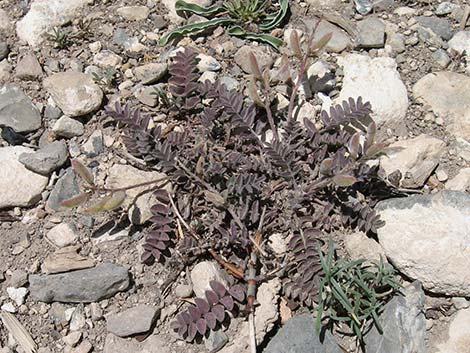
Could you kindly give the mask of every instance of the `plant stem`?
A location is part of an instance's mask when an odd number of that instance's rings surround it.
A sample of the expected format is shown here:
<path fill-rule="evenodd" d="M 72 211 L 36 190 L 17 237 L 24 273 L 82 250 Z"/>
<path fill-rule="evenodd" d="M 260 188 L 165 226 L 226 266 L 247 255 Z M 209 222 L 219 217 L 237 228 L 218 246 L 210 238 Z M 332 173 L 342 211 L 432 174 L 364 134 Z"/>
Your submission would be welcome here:
<path fill-rule="evenodd" d="M 160 178 L 150 181 L 137 184 L 125 187 L 117 188 L 102 188 L 95 186 L 91 186 L 92 191 L 103 192 L 109 192 L 113 193 L 113 192 L 130 190 L 136 188 L 142 187 L 155 184 L 164 181 L 169 181 L 169 177 L 165 176 L 165 177 Z"/>

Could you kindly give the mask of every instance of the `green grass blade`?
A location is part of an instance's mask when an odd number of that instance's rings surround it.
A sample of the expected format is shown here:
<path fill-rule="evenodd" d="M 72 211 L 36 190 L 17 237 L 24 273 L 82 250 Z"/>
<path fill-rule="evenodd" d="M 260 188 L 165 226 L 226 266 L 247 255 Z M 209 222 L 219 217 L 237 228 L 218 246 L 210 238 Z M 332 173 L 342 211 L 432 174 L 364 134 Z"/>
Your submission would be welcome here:
<path fill-rule="evenodd" d="M 177 0 L 175 6 L 176 11 L 179 15 L 179 13 L 189 13 L 194 14 L 208 18 L 212 18 L 218 14 L 225 11 L 225 9 L 223 6 L 213 5 L 215 6 L 206 7 L 200 6 L 196 4 L 188 3 L 182 0 Z"/>
<path fill-rule="evenodd" d="M 229 28 L 228 33 L 231 35 L 242 38 L 259 42 L 270 45 L 277 50 L 280 48 L 283 43 L 284 42 L 280 39 L 270 35 L 247 32 L 240 26 L 233 26 Z"/>
<path fill-rule="evenodd" d="M 259 28 L 263 31 L 268 31 L 275 28 L 280 24 L 287 14 L 289 7 L 289 1 L 287 0 L 280 0 L 280 8 L 273 18 L 268 20 L 267 22 L 260 24 Z"/>
<path fill-rule="evenodd" d="M 187 34 L 196 33 L 221 25 L 225 25 L 230 24 L 235 22 L 235 20 L 222 18 L 216 18 L 216 19 L 182 26 L 170 32 L 160 39 L 160 45 L 163 46 L 167 44 L 171 41 Z"/>

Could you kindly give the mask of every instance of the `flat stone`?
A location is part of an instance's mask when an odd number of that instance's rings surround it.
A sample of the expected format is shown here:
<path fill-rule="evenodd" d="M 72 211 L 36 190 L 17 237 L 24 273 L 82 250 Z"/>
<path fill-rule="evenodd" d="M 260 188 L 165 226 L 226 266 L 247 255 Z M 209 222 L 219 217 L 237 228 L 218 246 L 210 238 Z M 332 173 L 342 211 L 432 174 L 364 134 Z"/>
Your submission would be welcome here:
<path fill-rule="evenodd" d="M 124 6 L 126 7 L 121 7 L 116 10 L 117 14 L 125 19 L 129 21 L 141 21 L 147 19 L 150 13 L 150 9 L 146 6 Z"/>
<path fill-rule="evenodd" d="M 94 260 L 80 255 L 77 252 L 79 248 L 78 246 L 71 246 L 63 248 L 57 250 L 52 254 L 47 257 L 41 267 L 42 272 L 46 274 L 50 274 L 59 273 L 83 269 L 90 268 L 94 266 L 95 264 Z"/>
<path fill-rule="evenodd" d="M 78 183 L 78 178 L 72 168 L 68 168 L 64 175 L 58 179 L 47 201 L 46 206 L 47 209 L 54 211 L 66 210 L 67 208 L 60 206 L 61 202 L 79 194 L 80 191 Z"/>
<path fill-rule="evenodd" d="M 42 76 L 42 69 L 40 64 L 36 57 L 33 53 L 28 53 L 22 57 L 18 62 L 16 68 L 16 75 L 19 79 L 26 80 L 35 80 Z"/>
<path fill-rule="evenodd" d="M 315 321 L 312 314 L 303 314 L 294 317 L 287 321 L 286 323 L 269 342 L 264 351 L 266 353 L 304 353 L 308 352 L 319 353 L 342 353 L 342 351 L 329 331 L 325 331 L 325 336 L 322 343 L 315 330 Z"/>
<path fill-rule="evenodd" d="M 446 128 L 457 137 L 461 137 L 465 139 L 470 139 L 470 104 L 470 77 L 462 74 L 451 72 L 443 71 L 428 74 L 419 80 L 413 87 L 413 95 L 416 100 L 429 106 L 436 115 L 444 120 Z"/>
<path fill-rule="evenodd" d="M 7 31 L 11 29 L 12 25 L 11 19 L 6 11 L 2 9 L 0 9 L 0 31 Z"/>
<path fill-rule="evenodd" d="M 107 331 L 119 337 L 125 337 L 137 334 L 147 333 L 151 328 L 159 312 L 156 307 L 148 305 L 139 305 L 116 314 L 110 314 L 106 316 Z"/>
<path fill-rule="evenodd" d="M 89 0 L 76 0 L 72 1 L 68 0 L 52 0 L 48 1 L 38 0 L 33 0 L 31 4 L 29 12 L 16 24 L 16 30 L 19 38 L 34 47 L 39 46 L 45 39 L 45 34 L 49 32 L 55 27 L 59 27 L 64 24 L 71 21 L 79 16 L 84 8 L 90 3 Z"/>
<path fill-rule="evenodd" d="M 0 62 L 0 83 L 6 82 L 9 81 L 10 75 L 12 68 L 12 67 L 8 62 L 6 59 L 1 61 Z"/>
<path fill-rule="evenodd" d="M 55 141 L 32 153 L 24 153 L 19 156 L 19 161 L 28 169 L 36 173 L 47 175 L 63 165 L 68 160 L 68 152 L 66 143 L 63 141 Z"/>
<path fill-rule="evenodd" d="M 373 112 L 372 117 L 377 124 L 392 123 L 398 122 L 405 118 L 408 107 L 408 101 L 407 90 L 398 73 L 396 61 L 391 58 L 381 57 L 372 59 L 368 56 L 357 54 L 349 54 L 343 57 L 338 57 L 338 63 L 343 69 L 344 74 L 343 85 L 338 99 L 334 102 L 339 104 L 350 97 L 355 98 L 361 96 L 363 100 L 371 103 Z"/>
<path fill-rule="evenodd" d="M 443 39 L 448 40 L 452 38 L 453 34 L 451 23 L 446 19 L 434 17 L 417 16 L 415 18 L 418 23 L 422 26 L 428 28 Z"/>
<path fill-rule="evenodd" d="M 162 79 L 166 75 L 168 71 L 168 65 L 165 63 L 152 63 L 141 66 L 134 69 L 134 73 L 137 80 L 139 80 L 142 84 L 146 85 L 155 83 Z"/>
<path fill-rule="evenodd" d="M 425 296 L 420 283 L 416 281 L 402 290 L 403 294 L 398 294 L 386 304 L 379 318 L 379 321 L 383 329 L 383 334 L 379 333 L 375 325 L 366 335 L 364 339 L 367 353 L 406 353 L 426 353 L 425 341 L 426 325 L 425 311 L 424 306 Z"/>
<path fill-rule="evenodd" d="M 435 14 L 439 16 L 444 16 L 452 13 L 452 12 L 459 6 L 450 2 L 441 2 L 437 7 L 435 11 Z"/>
<path fill-rule="evenodd" d="M 453 178 L 446 183 L 445 186 L 447 190 L 464 191 L 465 191 L 470 188 L 470 167 L 468 167 L 460 170 L 458 174 Z"/>
<path fill-rule="evenodd" d="M 43 85 L 59 108 L 67 115 L 73 117 L 85 115 L 94 111 L 100 107 L 103 97 L 103 93 L 99 86 L 92 80 L 91 76 L 79 72 L 69 71 L 54 74 L 43 81 Z"/>
<path fill-rule="evenodd" d="M 41 125 L 41 118 L 39 110 L 36 107 L 31 101 L 29 97 L 25 95 L 21 89 L 10 85 L 0 86 L 0 124 L 8 126 L 19 133 L 37 130 Z"/>
<path fill-rule="evenodd" d="M 10 51 L 9 47 L 7 43 L 3 41 L 0 41 L 0 60 L 7 58 L 10 52 Z"/>
<path fill-rule="evenodd" d="M 354 260 L 365 259 L 372 262 L 379 262 L 382 258 L 382 260 L 386 261 L 386 256 L 384 251 L 380 245 L 377 241 L 368 237 L 365 233 L 361 232 L 358 232 L 350 234 L 345 234 L 344 239 L 344 244 L 347 252 L 353 261 Z"/>
<path fill-rule="evenodd" d="M 227 289 L 228 283 L 226 279 L 226 274 L 222 270 L 219 265 L 213 262 L 209 261 L 204 261 L 197 264 L 193 268 L 190 273 L 190 277 L 193 284 L 193 291 L 197 297 L 205 297 L 205 291 L 211 289 L 210 285 L 210 281 L 215 280 L 223 284 Z"/>
<path fill-rule="evenodd" d="M 83 146 L 82 149 L 85 154 L 89 157 L 92 158 L 97 156 L 104 151 L 104 142 L 103 135 L 101 130 L 95 130 L 91 135 Z"/>
<path fill-rule="evenodd" d="M 376 207 L 381 219 L 385 221 L 385 225 L 378 229 L 378 238 L 387 256 L 396 268 L 408 277 L 422 282 L 425 289 L 434 293 L 455 296 L 470 296 L 470 274 L 467 270 L 470 266 L 470 240 L 468 236 L 470 229 L 470 196 L 466 193 L 455 191 L 443 191 L 432 195 L 415 195 L 405 198 L 387 200 L 379 203 Z"/>
<path fill-rule="evenodd" d="M 81 136 L 85 130 L 84 125 L 80 121 L 76 120 L 64 115 L 56 121 L 53 126 L 52 130 L 56 135 L 67 138 L 71 138 L 77 136 Z"/>
<path fill-rule="evenodd" d="M 451 60 L 448 54 L 444 50 L 440 49 L 437 49 L 433 54 L 433 59 L 439 64 L 441 68 L 446 68 L 449 64 L 451 61 Z"/>
<path fill-rule="evenodd" d="M 448 43 L 449 47 L 450 50 L 454 50 L 456 52 L 460 54 L 464 54 L 464 51 L 468 57 L 469 54 L 470 56 L 470 31 L 459 31 L 450 39 Z"/>
<path fill-rule="evenodd" d="M 221 68 L 221 64 L 213 57 L 208 55 L 202 54 L 196 55 L 199 60 L 197 67 L 198 68 L 200 72 L 215 71 L 219 71 Z"/>
<path fill-rule="evenodd" d="M 155 87 L 157 86 L 147 86 L 145 87 L 141 87 L 137 89 L 134 93 L 134 95 L 139 102 L 146 105 L 151 107 L 155 107 L 157 105 L 158 101 L 158 97 L 155 93 Z"/>
<path fill-rule="evenodd" d="M 73 244 L 78 240 L 79 236 L 78 231 L 75 225 L 71 223 L 64 222 L 59 224 L 55 226 L 46 233 L 46 237 L 51 243 L 60 248 L 66 247 Z"/>
<path fill-rule="evenodd" d="M 326 44 L 325 49 L 327 51 L 336 53 L 340 53 L 349 48 L 353 48 L 353 44 L 348 34 L 344 31 L 330 22 L 323 20 L 318 26 L 314 36 L 314 42 L 318 41 L 327 34 L 331 33 L 332 35 L 330 41 Z M 309 31 L 311 31 L 316 24 L 317 20 L 306 22 Z"/>
<path fill-rule="evenodd" d="M 445 142 L 439 139 L 425 135 L 421 135 L 413 139 L 398 141 L 390 145 L 386 150 L 384 155 L 380 157 L 380 163 L 387 176 L 399 169 L 402 175 L 401 185 L 406 188 L 417 188 L 423 186 L 428 178 L 436 168 L 444 152 Z"/>
<path fill-rule="evenodd" d="M 382 48 L 385 43 L 385 23 L 378 18 L 374 17 L 368 17 L 364 20 L 358 22 L 357 26 L 359 31 L 358 36 L 357 42 L 359 47 L 366 48 Z"/>
<path fill-rule="evenodd" d="M 108 50 L 104 50 L 94 55 L 93 60 L 94 65 L 95 65 L 102 68 L 115 68 L 122 64 L 122 57 Z"/>
<path fill-rule="evenodd" d="M 470 309 L 466 309 L 464 310 L 459 310 L 456 314 L 452 319 L 449 326 L 448 331 L 448 337 L 445 342 L 441 342 L 437 344 L 437 348 L 439 349 L 439 353 L 462 353 L 467 352 L 470 345 Z"/>
<path fill-rule="evenodd" d="M 110 333 L 106 337 L 103 353 L 152 353 L 156 352 L 161 353 L 175 353 L 170 349 L 169 342 L 169 337 L 161 335 L 152 335 L 144 340 L 142 343 L 134 339 L 129 339 L 121 338 Z"/>
<path fill-rule="evenodd" d="M 128 270 L 124 267 L 109 263 L 105 263 L 94 268 L 74 271 L 61 274 L 41 275 L 29 275 L 31 297 L 34 300 L 45 302 L 85 303 L 96 302 L 112 296 L 118 292 L 124 291 L 129 287 L 130 283 Z"/>
<path fill-rule="evenodd" d="M 272 54 L 268 51 L 267 47 L 261 47 L 244 45 L 235 53 L 234 58 L 235 63 L 246 73 L 251 74 L 253 73 L 251 68 L 250 59 L 250 52 L 254 55 L 258 63 L 258 65 L 262 73 L 266 69 L 270 69 L 274 63 Z"/>
<path fill-rule="evenodd" d="M 0 194 L 0 208 L 8 208 L 18 206 L 22 207 L 31 206 L 41 199 L 41 194 L 47 185 L 48 181 L 47 177 L 34 173 L 27 169 L 24 165 L 19 162 L 19 156 L 24 153 L 33 153 L 32 149 L 20 146 L 13 146 L 11 147 L 4 147 L 0 148 L 0 188 L 2 191 Z"/>
<path fill-rule="evenodd" d="M 16 288 L 12 287 L 8 287 L 7 290 L 8 295 L 11 300 L 15 301 L 16 305 L 19 306 L 23 305 L 25 301 L 25 298 L 28 292 L 28 289 L 24 287 Z"/>
<path fill-rule="evenodd" d="M 152 189 L 156 184 L 151 185 L 135 188 L 126 191 L 126 199 L 121 206 L 128 211 L 129 218 L 133 224 L 142 224 L 149 220 L 152 216 L 151 207 L 158 202 L 152 192 L 142 194 L 144 191 Z M 142 171 L 129 165 L 123 165 L 115 164 L 110 168 L 106 182 L 106 187 L 111 188 L 120 188 L 160 179 L 167 177 L 164 173 Z M 166 190 L 171 192 L 171 184 L 167 183 L 164 188 Z"/>

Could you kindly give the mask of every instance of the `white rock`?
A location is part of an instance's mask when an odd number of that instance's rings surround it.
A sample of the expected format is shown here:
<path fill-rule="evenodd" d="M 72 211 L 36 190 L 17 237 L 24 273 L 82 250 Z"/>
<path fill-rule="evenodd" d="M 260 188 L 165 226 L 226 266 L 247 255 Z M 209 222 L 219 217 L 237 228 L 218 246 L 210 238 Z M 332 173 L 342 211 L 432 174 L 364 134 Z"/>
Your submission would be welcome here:
<path fill-rule="evenodd" d="M 465 297 L 470 296 L 470 245 L 470 196 L 466 193 L 454 191 L 443 191 L 433 195 L 415 195 L 407 198 L 393 199 L 379 203 L 376 208 L 385 225 L 378 229 L 378 238 L 387 256 L 396 268 L 410 278 L 421 281 L 424 288 L 433 293 Z"/>
<path fill-rule="evenodd" d="M 397 65 L 394 59 L 382 57 L 371 59 L 368 55 L 350 54 L 343 57 L 338 57 L 338 64 L 343 67 L 344 74 L 343 85 L 339 97 L 334 103 L 340 103 L 350 97 L 356 98 L 362 96 L 363 100 L 371 103 L 373 112 L 372 116 L 378 124 L 399 121 L 405 117 L 408 106 L 408 99 L 406 87 L 403 83 L 397 70 Z"/>
<path fill-rule="evenodd" d="M 449 50 L 453 50 L 458 53 L 463 54 L 465 52 L 467 56 L 470 55 L 470 31 L 459 31 L 449 40 L 448 44 L 449 46 Z"/>
<path fill-rule="evenodd" d="M 80 121 L 76 120 L 64 115 L 59 119 L 55 123 L 52 128 L 52 130 L 56 135 L 68 138 L 71 138 L 75 136 L 79 136 L 83 134 L 85 130 L 84 125 Z"/>
<path fill-rule="evenodd" d="M 44 34 L 50 31 L 55 27 L 60 26 L 76 18 L 80 15 L 82 9 L 89 4 L 90 0 L 46 0 L 34 0 L 29 11 L 17 24 L 16 28 L 18 37 L 32 46 L 37 46 L 41 44 L 45 38 Z"/>
<path fill-rule="evenodd" d="M 19 206 L 21 207 L 30 206 L 40 200 L 42 192 L 48 184 L 48 178 L 39 174 L 34 173 L 25 168 L 23 164 L 19 162 L 19 156 L 23 153 L 34 153 L 32 149 L 20 146 L 12 146 L 10 147 L 4 147 L 0 148 L 0 209 L 3 208 Z"/>
<path fill-rule="evenodd" d="M 118 55 L 108 50 L 104 50 L 94 55 L 93 59 L 93 63 L 98 66 L 104 68 L 108 67 L 115 68 L 122 64 L 122 58 Z"/>
<path fill-rule="evenodd" d="M 211 289 L 210 285 L 210 281 L 215 280 L 221 283 L 226 287 L 228 287 L 228 284 L 226 280 L 226 275 L 222 271 L 219 265 L 213 262 L 209 261 L 204 261 L 197 264 L 191 271 L 190 276 L 193 286 L 193 290 L 197 297 L 204 297 L 205 291 Z"/>
<path fill-rule="evenodd" d="M 0 61 L 0 82 L 7 82 L 10 76 L 10 72 L 12 71 L 12 66 L 8 63 L 7 59 L 3 59 L 5 60 Z"/>
<path fill-rule="evenodd" d="M 78 232 L 76 228 L 73 224 L 69 223 L 60 223 L 47 232 L 46 238 L 53 243 L 56 247 L 62 248 L 73 244 L 77 241 L 79 236 Z"/>
<path fill-rule="evenodd" d="M 12 25 L 11 21 L 6 11 L 2 9 L 0 9 L 0 30 L 4 31 L 8 31 Z"/>
<path fill-rule="evenodd" d="M 430 106 L 432 110 L 438 117 L 443 119 L 448 130 L 457 137 L 466 139 L 470 139 L 470 77 L 462 74 L 451 72 L 438 72 L 428 74 L 419 80 L 413 87 L 413 95 L 416 100 Z"/>
<path fill-rule="evenodd" d="M 381 258 L 386 262 L 386 256 L 384 251 L 378 242 L 373 239 L 369 238 L 365 233 L 361 232 L 358 232 L 350 234 L 344 234 L 344 244 L 347 252 L 352 260 L 365 259 L 372 262 L 379 262 Z"/>
<path fill-rule="evenodd" d="M 440 342 L 437 346 L 439 353 L 461 353 L 468 352 L 470 345 L 470 309 L 463 310 L 459 310 L 454 317 L 453 317 L 448 330 L 448 337 L 445 342 Z"/>
<path fill-rule="evenodd" d="M 463 168 L 457 175 L 446 183 L 446 189 L 451 190 L 461 191 L 465 191 L 470 188 L 470 167 L 466 167 L 468 168 Z"/>
<path fill-rule="evenodd" d="M 398 141 L 390 145 L 385 155 L 381 156 L 380 160 L 380 164 L 387 176 L 388 175 L 399 169 L 403 177 L 402 182 L 403 187 L 418 187 L 422 186 L 438 164 L 440 159 L 444 152 L 445 143 L 441 140 L 427 135 L 421 135 L 413 139 Z"/>
<path fill-rule="evenodd" d="M 16 309 L 12 303 L 10 302 L 3 304 L 0 309 L 4 311 L 12 313 L 16 313 Z"/>
<path fill-rule="evenodd" d="M 196 56 L 199 60 L 197 67 L 201 72 L 214 71 L 218 71 L 221 69 L 221 65 L 214 57 L 207 55 L 203 54 L 200 54 Z"/>
<path fill-rule="evenodd" d="M 45 88 L 50 94 L 55 103 L 59 106 L 64 113 L 72 117 L 81 116 L 92 112 L 100 107 L 103 97 L 103 93 L 99 86 L 93 82 L 91 76 L 82 73 L 69 71 L 55 74 L 45 79 L 43 83 Z"/>
<path fill-rule="evenodd" d="M 147 19 L 150 13 L 149 7 L 145 6 L 126 6 L 118 9 L 117 10 L 117 14 L 127 20 L 132 21 L 139 21 Z"/>
<path fill-rule="evenodd" d="M 16 288 L 12 287 L 8 287 L 7 290 L 8 295 L 10 299 L 11 299 L 19 306 L 23 305 L 25 301 L 25 298 L 28 292 L 28 289 L 24 287 Z"/>
<path fill-rule="evenodd" d="M 106 186 L 110 188 L 117 187 L 125 187 L 154 180 L 161 179 L 167 176 L 163 173 L 142 171 L 128 165 L 120 165 L 116 164 L 110 168 L 106 182 Z M 151 189 L 157 184 L 127 190 L 126 193 L 127 197 L 122 206 L 124 209 L 128 209 L 129 218 L 133 224 L 142 224 L 149 220 L 152 215 L 150 209 L 157 201 L 153 193 L 145 193 L 137 198 L 134 205 L 132 205 L 135 198 L 144 191 Z M 167 183 L 163 188 L 171 193 L 171 184 Z"/>

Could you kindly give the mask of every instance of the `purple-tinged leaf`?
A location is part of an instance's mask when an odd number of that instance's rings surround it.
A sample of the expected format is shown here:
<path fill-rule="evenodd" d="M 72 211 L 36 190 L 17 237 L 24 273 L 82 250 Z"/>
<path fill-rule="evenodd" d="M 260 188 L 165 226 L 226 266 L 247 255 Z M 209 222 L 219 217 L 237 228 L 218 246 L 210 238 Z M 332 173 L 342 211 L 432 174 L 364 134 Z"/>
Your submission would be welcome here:
<path fill-rule="evenodd" d="M 223 306 L 219 304 L 218 304 L 214 306 L 211 311 L 215 316 L 217 320 L 217 321 L 221 322 L 224 320 L 225 316 L 225 310 Z"/>
<path fill-rule="evenodd" d="M 194 299 L 197 307 L 201 313 L 201 314 L 205 314 L 206 313 L 210 310 L 210 307 L 209 303 L 205 300 L 201 298 L 196 298 Z"/>
<path fill-rule="evenodd" d="M 79 175 L 83 178 L 85 182 L 87 182 L 90 186 L 94 186 L 94 179 L 92 174 L 88 168 L 82 164 L 79 160 L 75 159 L 72 159 L 71 162 L 72 167 L 77 173 Z"/>
<path fill-rule="evenodd" d="M 188 327 L 188 334 L 187 341 L 192 341 L 195 337 L 197 333 L 197 327 L 195 323 L 193 322 L 191 322 Z"/>
<path fill-rule="evenodd" d="M 245 296 L 245 289 L 240 285 L 233 285 L 229 290 L 230 295 L 235 299 L 240 302 L 241 302 L 244 300 Z"/>
<path fill-rule="evenodd" d="M 224 285 L 218 281 L 212 280 L 209 284 L 213 291 L 217 293 L 219 297 L 221 297 L 225 295 L 226 291 L 226 289 Z"/>
<path fill-rule="evenodd" d="M 351 186 L 357 182 L 357 180 L 354 176 L 343 174 L 338 174 L 333 177 L 333 180 L 336 185 L 340 187 L 347 187 Z"/>
<path fill-rule="evenodd" d="M 208 290 L 205 293 L 206 297 L 208 302 L 211 306 L 214 305 L 219 302 L 219 297 L 214 291 Z"/>
<path fill-rule="evenodd" d="M 207 324 L 208 327 L 213 330 L 216 327 L 217 321 L 215 314 L 211 312 L 209 312 L 204 315 L 204 316 L 206 320 Z"/>
<path fill-rule="evenodd" d="M 220 299 L 220 303 L 229 311 L 231 311 L 232 310 L 234 306 L 234 302 L 232 297 L 230 296 L 226 296 Z"/>
<path fill-rule="evenodd" d="M 205 320 L 206 319 L 200 318 L 196 323 L 197 331 L 202 335 L 204 335 L 206 332 L 207 328 L 207 324 Z"/>
<path fill-rule="evenodd" d="M 189 308 L 188 306 L 188 311 L 191 316 L 191 320 L 194 321 L 195 321 L 201 317 L 201 313 L 196 307 L 192 306 L 191 306 Z"/>
<path fill-rule="evenodd" d="M 329 158 L 325 159 L 324 159 L 320 165 L 320 171 L 319 169 L 320 174 L 327 176 L 331 174 L 331 172 L 333 165 L 333 159 Z"/>
<path fill-rule="evenodd" d="M 84 203 L 90 199 L 91 193 L 89 192 L 83 192 L 71 198 L 65 200 L 59 203 L 63 207 L 65 207 L 70 208 L 78 206 Z"/>
<path fill-rule="evenodd" d="M 183 323 L 184 321 L 188 326 L 192 321 L 191 315 L 187 312 L 185 311 L 180 314 L 182 319 L 183 319 Z"/>

